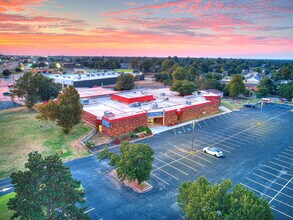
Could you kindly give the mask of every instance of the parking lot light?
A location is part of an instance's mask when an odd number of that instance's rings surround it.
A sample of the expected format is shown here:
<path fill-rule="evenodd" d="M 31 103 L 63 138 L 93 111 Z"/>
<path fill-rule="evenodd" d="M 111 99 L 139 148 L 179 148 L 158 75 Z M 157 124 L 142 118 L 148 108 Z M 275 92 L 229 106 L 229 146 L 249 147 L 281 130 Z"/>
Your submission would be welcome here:
<path fill-rule="evenodd" d="M 191 151 L 189 153 L 193 155 L 195 154 L 194 149 L 194 145 L 195 131 L 195 123 L 197 122 L 193 121 L 192 124 L 193 129 L 192 142 Z"/>
<path fill-rule="evenodd" d="M 264 103 L 264 102 L 262 99 L 261 101 L 260 105 L 261 103 L 260 110 L 260 119 L 258 123 L 257 124 L 257 125 L 261 125 L 262 123 L 262 114 Z"/>

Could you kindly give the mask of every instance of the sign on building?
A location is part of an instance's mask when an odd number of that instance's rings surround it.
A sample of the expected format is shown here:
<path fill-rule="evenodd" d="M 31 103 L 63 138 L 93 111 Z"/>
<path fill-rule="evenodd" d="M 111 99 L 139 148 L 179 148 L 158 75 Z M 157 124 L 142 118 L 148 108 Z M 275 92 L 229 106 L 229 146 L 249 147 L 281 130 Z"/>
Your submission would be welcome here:
<path fill-rule="evenodd" d="M 162 112 L 148 112 L 148 117 L 163 117 L 164 113 Z"/>
<path fill-rule="evenodd" d="M 109 128 L 111 127 L 111 123 L 105 120 L 102 120 L 102 125 L 103 125 Z"/>

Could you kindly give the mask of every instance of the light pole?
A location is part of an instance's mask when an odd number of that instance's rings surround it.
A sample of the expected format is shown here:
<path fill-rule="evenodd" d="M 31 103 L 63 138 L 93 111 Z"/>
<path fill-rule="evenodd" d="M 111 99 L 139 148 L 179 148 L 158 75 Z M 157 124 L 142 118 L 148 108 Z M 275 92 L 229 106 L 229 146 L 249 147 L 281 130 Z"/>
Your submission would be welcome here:
<path fill-rule="evenodd" d="M 264 103 L 263 99 L 262 101 L 261 99 L 260 113 L 260 119 L 258 123 L 256 124 L 261 125 L 262 123 L 262 114 Z"/>
<path fill-rule="evenodd" d="M 194 144 L 195 130 L 195 123 L 197 122 L 193 121 L 192 123 L 193 131 L 192 140 L 192 144 L 190 154 L 195 154 L 194 149 Z"/>

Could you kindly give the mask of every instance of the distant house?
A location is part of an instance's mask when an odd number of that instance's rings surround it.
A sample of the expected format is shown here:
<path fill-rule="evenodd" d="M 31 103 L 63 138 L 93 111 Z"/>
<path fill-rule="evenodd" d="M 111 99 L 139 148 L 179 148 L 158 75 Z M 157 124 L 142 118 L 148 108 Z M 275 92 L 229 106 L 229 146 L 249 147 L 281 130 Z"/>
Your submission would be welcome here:
<path fill-rule="evenodd" d="M 219 90 L 215 89 L 208 89 L 204 90 L 201 91 L 208 93 L 212 93 L 216 95 L 221 97 L 222 99 L 223 95 L 223 92 Z"/>
<path fill-rule="evenodd" d="M 83 67 L 79 64 L 73 63 L 63 63 L 62 66 L 64 69 L 72 69 L 81 68 Z"/>

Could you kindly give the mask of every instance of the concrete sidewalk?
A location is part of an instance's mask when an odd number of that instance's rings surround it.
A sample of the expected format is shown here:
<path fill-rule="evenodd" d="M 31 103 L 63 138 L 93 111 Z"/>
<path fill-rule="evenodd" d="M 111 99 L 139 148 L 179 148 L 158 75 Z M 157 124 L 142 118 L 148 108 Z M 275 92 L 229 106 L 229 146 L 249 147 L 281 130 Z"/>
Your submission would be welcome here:
<path fill-rule="evenodd" d="M 193 120 L 178 124 L 179 125 L 169 126 L 160 126 L 152 128 L 150 128 L 153 134 L 159 134 L 159 133 L 174 129 L 180 127 L 190 124 L 194 122 L 197 122 L 220 115 L 226 114 L 232 112 L 231 110 L 223 106 L 220 106 L 220 110 L 224 111 L 224 112 L 217 114 L 200 118 L 200 119 Z"/>

